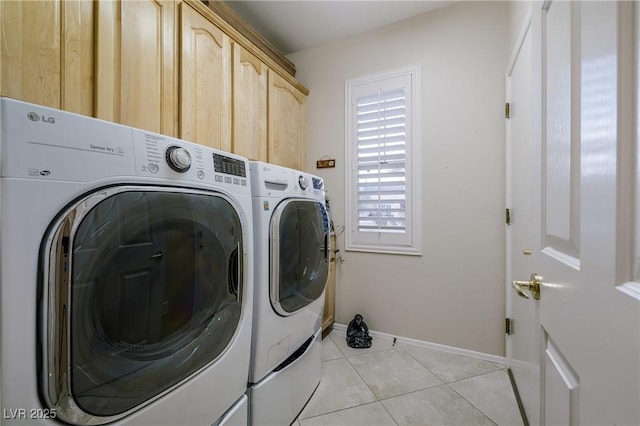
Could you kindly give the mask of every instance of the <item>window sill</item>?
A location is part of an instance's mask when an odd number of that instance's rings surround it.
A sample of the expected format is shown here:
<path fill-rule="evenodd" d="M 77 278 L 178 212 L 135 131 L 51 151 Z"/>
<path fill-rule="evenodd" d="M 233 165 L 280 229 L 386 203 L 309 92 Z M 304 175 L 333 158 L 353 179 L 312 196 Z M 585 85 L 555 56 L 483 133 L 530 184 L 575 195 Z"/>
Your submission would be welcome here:
<path fill-rule="evenodd" d="M 358 252 L 362 252 L 382 254 L 404 255 L 415 256 L 422 256 L 422 252 L 418 249 L 413 247 L 405 247 L 383 246 L 359 245 L 351 244 L 346 247 L 346 251 Z"/>

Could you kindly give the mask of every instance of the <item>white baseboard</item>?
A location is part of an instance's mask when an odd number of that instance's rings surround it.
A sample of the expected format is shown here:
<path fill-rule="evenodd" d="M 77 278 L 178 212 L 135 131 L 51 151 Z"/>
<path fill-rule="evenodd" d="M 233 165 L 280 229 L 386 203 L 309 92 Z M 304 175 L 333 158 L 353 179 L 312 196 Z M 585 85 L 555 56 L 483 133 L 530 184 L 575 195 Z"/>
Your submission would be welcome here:
<path fill-rule="evenodd" d="M 388 334 L 380 332 L 369 330 L 370 335 L 375 338 L 392 341 L 395 337 L 397 343 L 406 344 L 449 353 L 459 355 L 465 356 L 491 362 L 497 363 L 502 365 L 506 365 L 506 358 L 499 356 L 484 353 L 430 342 Z M 346 333 L 347 327 L 345 324 L 333 323 L 333 329 L 343 331 Z"/>

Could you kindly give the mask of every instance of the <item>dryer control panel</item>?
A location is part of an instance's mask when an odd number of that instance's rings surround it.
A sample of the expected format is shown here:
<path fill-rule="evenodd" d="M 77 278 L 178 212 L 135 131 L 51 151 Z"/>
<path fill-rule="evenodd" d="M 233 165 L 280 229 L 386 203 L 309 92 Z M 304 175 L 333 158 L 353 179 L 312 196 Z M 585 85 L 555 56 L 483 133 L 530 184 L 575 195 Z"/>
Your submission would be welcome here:
<path fill-rule="evenodd" d="M 325 205 L 325 196 L 323 179 L 305 172 L 267 163 L 255 161 L 250 161 L 251 174 L 251 178 L 253 185 L 253 196 L 280 198 L 297 196 L 314 199 Z"/>

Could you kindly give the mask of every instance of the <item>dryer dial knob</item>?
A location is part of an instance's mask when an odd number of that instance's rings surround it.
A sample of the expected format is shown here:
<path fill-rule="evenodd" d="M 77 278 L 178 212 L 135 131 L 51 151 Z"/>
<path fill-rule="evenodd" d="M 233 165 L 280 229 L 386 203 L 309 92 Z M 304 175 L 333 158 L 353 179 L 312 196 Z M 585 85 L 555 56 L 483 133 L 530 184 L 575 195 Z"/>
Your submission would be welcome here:
<path fill-rule="evenodd" d="M 300 188 L 303 190 L 306 190 L 308 186 L 308 179 L 304 176 L 300 175 L 298 180 Z"/>
<path fill-rule="evenodd" d="M 167 148 L 165 157 L 167 162 L 171 169 L 177 172 L 182 173 L 186 172 L 190 168 L 191 164 L 191 156 L 187 150 L 178 146 L 171 146 Z"/>

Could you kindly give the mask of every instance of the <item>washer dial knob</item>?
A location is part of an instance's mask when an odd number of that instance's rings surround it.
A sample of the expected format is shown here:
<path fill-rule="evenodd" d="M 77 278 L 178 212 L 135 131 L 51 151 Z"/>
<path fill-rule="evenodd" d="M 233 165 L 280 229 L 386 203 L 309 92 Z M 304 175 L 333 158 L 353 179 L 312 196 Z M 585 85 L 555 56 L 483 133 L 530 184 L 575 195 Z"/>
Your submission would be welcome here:
<path fill-rule="evenodd" d="M 304 176 L 300 175 L 298 179 L 299 185 L 302 190 L 306 190 L 308 186 L 308 179 Z"/>
<path fill-rule="evenodd" d="M 166 151 L 165 157 L 167 162 L 171 169 L 177 172 L 182 173 L 186 172 L 190 168 L 191 164 L 191 156 L 187 150 L 178 146 L 169 146 Z"/>

